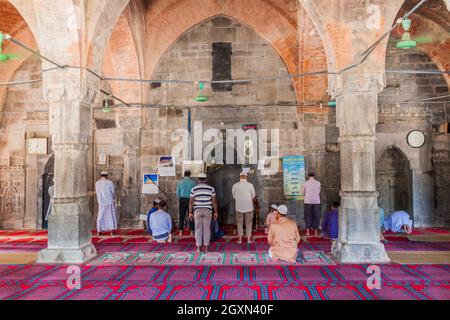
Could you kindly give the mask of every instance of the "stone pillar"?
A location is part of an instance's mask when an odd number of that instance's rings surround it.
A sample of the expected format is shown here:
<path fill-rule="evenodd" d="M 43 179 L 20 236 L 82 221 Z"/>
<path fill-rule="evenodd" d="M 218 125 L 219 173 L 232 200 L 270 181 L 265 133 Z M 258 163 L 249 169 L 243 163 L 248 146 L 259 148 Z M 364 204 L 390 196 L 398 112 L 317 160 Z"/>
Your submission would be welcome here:
<path fill-rule="evenodd" d="M 140 211 L 140 192 L 139 188 L 140 184 L 140 125 L 136 124 L 136 128 L 132 131 L 128 131 L 124 132 L 124 144 L 127 149 L 124 156 L 124 160 L 123 187 L 121 227 L 124 228 L 134 228 L 139 227 L 139 220 L 136 218 Z"/>
<path fill-rule="evenodd" d="M 48 248 L 40 252 L 38 256 L 38 263 L 59 263 L 82 264 L 96 256 L 96 250 L 91 241 L 91 214 L 89 206 L 88 185 L 88 160 L 89 138 L 91 134 L 91 121 L 90 117 L 92 98 L 87 90 L 83 90 L 82 77 L 79 70 L 68 70 L 64 71 L 58 70 L 57 72 L 45 75 L 44 82 L 46 97 L 49 102 L 50 118 L 50 131 L 53 136 L 53 148 L 55 160 L 55 175 L 54 179 L 55 191 L 54 208 L 49 220 Z"/>
<path fill-rule="evenodd" d="M 380 240 L 379 216 L 377 200 L 375 162 L 376 123 L 378 122 L 378 112 L 377 103 L 378 93 L 383 89 L 383 75 L 373 74 L 348 74 L 340 76 L 338 80 L 340 87 L 337 99 L 337 125 L 340 129 L 341 161 L 341 208 L 339 216 L 339 239 L 333 249 L 334 256 L 342 263 L 385 263 L 390 262 L 384 247 Z"/>

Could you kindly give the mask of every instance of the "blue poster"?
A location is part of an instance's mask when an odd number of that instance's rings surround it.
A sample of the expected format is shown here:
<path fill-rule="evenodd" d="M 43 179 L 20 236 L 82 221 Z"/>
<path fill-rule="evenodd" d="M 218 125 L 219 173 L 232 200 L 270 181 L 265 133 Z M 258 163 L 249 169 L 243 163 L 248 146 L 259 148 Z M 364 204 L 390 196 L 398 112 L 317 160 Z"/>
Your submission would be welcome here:
<path fill-rule="evenodd" d="M 283 157 L 283 169 L 284 191 L 287 200 L 304 200 L 304 194 L 302 194 L 302 188 L 305 182 L 306 178 L 305 156 L 289 156 L 287 157 Z"/>

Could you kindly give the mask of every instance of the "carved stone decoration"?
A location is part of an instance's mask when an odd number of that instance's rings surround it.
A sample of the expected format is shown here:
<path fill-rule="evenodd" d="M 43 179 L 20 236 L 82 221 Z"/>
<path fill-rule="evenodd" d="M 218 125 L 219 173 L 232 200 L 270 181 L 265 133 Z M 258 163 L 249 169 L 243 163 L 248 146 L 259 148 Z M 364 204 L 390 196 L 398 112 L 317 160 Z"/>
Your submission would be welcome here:
<path fill-rule="evenodd" d="M 6 167 L 2 166 L 0 169 L 0 228 L 7 229 L 20 229 L 24 227 L 25 199 L 25 192 L 24 188 L 25 179 L 23 170 L 23 167 L 19 166 Z"/>

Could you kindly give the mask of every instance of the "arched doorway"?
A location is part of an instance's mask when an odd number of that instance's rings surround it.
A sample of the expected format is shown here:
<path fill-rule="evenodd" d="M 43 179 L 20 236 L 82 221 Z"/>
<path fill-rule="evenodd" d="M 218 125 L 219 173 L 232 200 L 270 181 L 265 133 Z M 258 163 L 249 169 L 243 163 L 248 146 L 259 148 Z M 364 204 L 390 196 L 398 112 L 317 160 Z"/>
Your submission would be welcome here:
<path fill-rule="evenodd" d="M 254 169 L 251 168 L 255 166 L 239 164 L 238 158 L 244 155 L 242 152 L 226 143 L 222 142 L 216 147 L 223 148 L 224 159 L 227 159 L 227 154 L 231 152 L 234 156 L 234 161 L 230 163 L 226 161 L 222 164 L 216 164 L 212 160 L 214 157 L 214 151 L 207 160 L 207 165 L 208 183 L 215 188 L 218 204 L 218 208 L 220 215 L 220 224 L 233 225 L 236 223 L 235 214 L 235 206 L 232 191 L 233 185 L 239 181 L 240 175 L 244 168 Z M 250 173 L 247 180 L 254 185 L 257 197 L 261 200 L 260 193 L 260 178 L 258 170 L 251 171 L 255 174 Z"/>
<path fill-rule="evenodd" d="M 41 212 L 42 220 L 42 229 L 48 229 L 48 221 L 45 220 L 50 204 L 50 200 L 49 190 L 50 186 L 53 186 L 54 182 L 54 156 L 52 155 L 45 166 L 44 173 L 42 177 L 42 186 L 43 190 L 42 195 L 42 214 Z"/>
<path fill-rule="evenodd" d="M 405 210 L 413 216 L 412 207 L 412 172 L 410 168 L 410 162 L 406 156 L 401 150 L 394 146 L 390 146 L 385 151 L 377 163 L 377 189 L 380 193 L 379 206 L 385 210 L 386 214 L 401 210 Z"/>

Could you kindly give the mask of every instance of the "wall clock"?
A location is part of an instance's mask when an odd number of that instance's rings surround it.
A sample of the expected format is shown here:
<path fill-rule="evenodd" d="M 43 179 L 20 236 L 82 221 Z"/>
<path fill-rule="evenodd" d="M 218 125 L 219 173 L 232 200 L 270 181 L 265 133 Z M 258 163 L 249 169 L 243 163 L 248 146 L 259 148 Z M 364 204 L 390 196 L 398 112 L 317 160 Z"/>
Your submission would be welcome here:
<path fill-rule="evenodd" d="M 414 148 L 419 148 L 423 147 L 426 141 L 426 138 L 424 132 L 419 130 L 412 130 L 407 136 L 407 141 L 408 145 Z"/>

